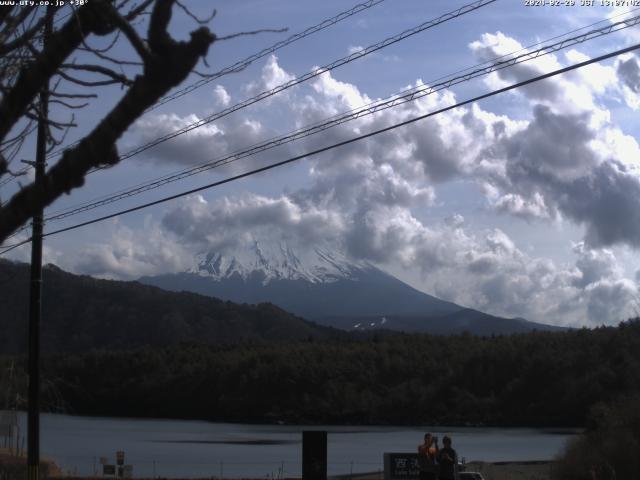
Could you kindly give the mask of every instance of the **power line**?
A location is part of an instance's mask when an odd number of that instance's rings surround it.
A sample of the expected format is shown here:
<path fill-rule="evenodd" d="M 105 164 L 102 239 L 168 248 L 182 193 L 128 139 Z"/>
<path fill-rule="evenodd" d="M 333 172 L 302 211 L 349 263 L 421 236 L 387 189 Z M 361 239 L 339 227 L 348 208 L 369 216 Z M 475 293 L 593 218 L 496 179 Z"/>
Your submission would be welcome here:
<path fill-rule="evenodd" d="M 596 63 L 617 56 L 639 49 L 640 43 L 616 51 L 541 75 L 480 95 L 414 118 L 346 140 L 299 155 L 231 177 L 196 188 L 133 207 L 124 210 L 43 234 L 42 236 L 46 237 L 73 230 L 125 214 L 134 212 L 172 200 L 229 183 L 247 177 L 273 169 L 312 156 L 371 137 L 411 124 L 478 101 L 546 79 Z M 31 238 L 1 251 L 1 255 L 31 241 Z"/>
<path fill-rule="evenodd" d="M 416 34 L 476 10 L 498 0 L 477 0 L 473 2 L 409 29 L 332 62 L 277 86 L 270 90 L 264 91 L 255 96 L 238 103 L 219 112 L 214 113 L 204 118 L 175 131 L 157 138 L 124 154 L 120 155 L 119 161 L 130 158 L 159 144 L 217 120 L 239 110 L 247 107 L 284 91 L 318 76 L 323 73 L 347 64 L 405 39 Z"/>
<path fill-rule="evenodd" d="M 148 108 L 145 113 L 150 111 L 177 98 L 181 97 L 207 84 L 228 74 L 241 71 L 257 60 L 277 51 L 282 48 L 338 23 L 354 15 L 381 3 L 386 0 L 368 0 L 338 14 L 330 18 L 322 20 L 321 22 L 293 35 L 243 59 L 216 72 L 196 82 L 162 98 L 154 105 Z M 80 143 L 80 141 L 77 141 L 60 149 L 50 152 L 46 158 L 50 158 Z"/>
<path fill-rule="evenodd" d="M 481 66 L 496 66 L 501 60 L 506 59 L 513 62 L 519 52 L 524 52 L 531 56 L 535 54 L 537 57 L 550 52 L 544 52 L 538 55 L 539 50 L 554 48 L 554 52 L 567 47 L 573 45 L 635 25 L 638 18 L 633 18 L 613 24 L 609 27 L 591 31 L 579 36 L 563 40 L 564 45 L 560 45 L 562 42 L 547 46 L 534 52 L 528 49 L 586 29 L 602 23 L 610 23 L 612 19 L 627 15 L 640 9 L 633 9 L 605 20 L 601 20 L 593 23 L 550 38 L 498 57 L 429 81 L 426 86 L 420 88 L 435 87 L 437 82 L 447 79 L 451 82 L 451 77 L 458 74 L 473 73 L 482 71 Z M 122 194 L 129 197 L 128 192 L 133 192 L 145 187 L 171 180 L 175 177 L 184 178 L 209 168 L 214 168 L 219 162 L 227 159 L 231 156 L 221 159 L 213 160 L 199 166 L 186 169 L 144 182 L 122 190 L 59 211 L 66 212 L 111 199 Z M 310 128 L 319 126 L 325 122 L 332 121 L 347 114 L 354 112 L 358 109 L 353 109 L 348 112 L 341 113 L 284 135 L 289 136 Z M 402 97 L 418 89 L 414 87 L 403 91 L 382 101 L 371 102 L 358 108 L 364 108 L 377 105 L 392 99 Z M 280 141 L 285 136 L 280 136 L 261 143 L 255 144 L 248 148 L 252 150 L 257 147 L 276 141 Z M 244 150 L 231 154 L 234 156 L 246 153 L 249 150 Z"/>
<path fill-rule="evenodd" d="M 325 72 L 329 71 L 352 62 L 370 54 L 394 44 L 416 34 L 476 10 L 498 0 L 477 0 L 472 2 L 419 25 L 355 52 L 277 86 L 270 90 L 264 91 L 255 96 L 233 105 L 219 112 L 214 113 L 204 118 L 172 132 L 157 138 L 119 156 L 119 161 L 125 160 L 145 151 L 161 143 L 187 133 L 244 108 L 259 102 L 318 76 Z M 97 167 L 87 173 L 90 174 L 105 168 Z M 59 153 L 60 150 L 51 153 Z"/>
<path fill-rule="evenodd" d="M 17 177 L 21 176 L 27 173 L 32 167 L 30 166 L 25 166 L 17 172 L 10 174 L 0 182 L 0 187 L 4 186 L 12 181 Z"/>
<path fill-rule="evenodd" d="M 353 15 L 365 9 L 376 5 L 385 0 L 370 1 L 356 5 L 350 9 L 340 13 L 330 19 L 326 19 L 319 23 L 301 32 L 297 33 L 282 41 L 278 42 L 270 47 L 237 62 L 233 65 L 227 67 L 212 75 L 218 78 L 226 74 L 236 71 L 234 67 L 247 62 L 256 60 L 285 46 L 295 41 L 310 35 Z M 608 19 L 599 21 L 551 38 L 544 41 L 546 42 L 553 40 L 605 22 L 609 22 L 613 19 L 630 14 L 638 10 L 637 8 L 616 15 Z M 176 98 L 192 91 L 209 81 L 213 81 L 213 77 L 204 79 L 160 100 L 164 103 L 170 101 L 172 95 L 177 95 Z M 77 141 L 61 149 L 49 153 L 47 158 L 58 154 L 65 150 L 74 146 L 81 142 Z M 478 66 L 492 63 L 499 59 L 508 57 L 518 52 L 517 51 L 477 65 Z M 0 181 L 0 187 L 10 183 L 14 178 L 8 177 Z M 524 51 L 545 42 L 538 42 L 523 48 L 518 51 Z M 32 167 L 26 166 L 18 173 L 21 175 L 26 172 Z M 449 75 L 468 71 L 474 67 L 467 68 Z M 175 175 L 183 175 L 184 171 L 169 175 L 172 177 Z M 135 186 L 131 189 L 137 190 L 139 185 L 145 185 L 147 182 Z M 412 90 L 407 90 L 399 93 L 400 96 Z M 441 77 L 433 81 L 437 81 L 448 77 Z M 129 190 L 124 190 L 116 193 L 125 193 Z M 154 184 L 163 179 L 159 179 L 153 182 Z M 618 25 L 625 22 L 618 22 L 614 25 Z M 92 173 L 101 169 L 97 169 L 89 172 Z M 156 106 L 152 106 L 148 111 L 152 110 Z M 192 172 L 190 168 L 186 173 Z"/>
<path fill-rule="evenodd" d="M 627 28 L 640 24 L 640 15 L 626 20 L 545 46 L 533 51 L 514 56 L 510 54 L 499 58 L 505 59 L 474 70 L 468 69 L 462 71 L 465 73 L 431 85 L 424 85 L 407 90 L 398 95 L 340 114 L 281 136 L 254 145 L 221 158 L 215 159 L 201 165 L 170 174 L 149 182 L 146 182 L 108 196 L 73 207 L 47 217 L 47 221 L 60 220 L 79 213 L 88 211 L 189 177 L 215 168 L 318 133 L 338 125 L 406 103 L 413 101 L 478 77 L 553 53 L 565 48 Z"/>
<path fill-rule="evenodd" d="M 278 86 L 212 115 L 172 133 L 161 137 L 149 143 L 122 155 L 119 160 L 127 159 L 160 143 L 188 132 L 250 105 L 274 95 L 317 76 L 326 71 L 330 71 L 338 67 L 349 63 L 423 31 L 476 10 L 482 7 L 495 2 L 497 0 L 477 0 L 444 14 L 436 18 L 423 23 L 413 28 L 409 29 L 349 55 Z M 90 173 L 99 169 L 93 169 Z"/>
<path fill-rule="evenodd" d="M 329 27 L 364 10 L 372 7 L 384 1 L 385 0 L 371 0 L 355 5 L 355 6 L 334 16 L 291 36 L 268 47 L 213 74 L 160 99 L 156 104 L 147 109 L 147 112 L 167 103 L 219 78 L 230 73 L 235 73 L 243 70 L 255 61 L 268 55 L 274 53 L 278 50 L 288 45 Z"/>

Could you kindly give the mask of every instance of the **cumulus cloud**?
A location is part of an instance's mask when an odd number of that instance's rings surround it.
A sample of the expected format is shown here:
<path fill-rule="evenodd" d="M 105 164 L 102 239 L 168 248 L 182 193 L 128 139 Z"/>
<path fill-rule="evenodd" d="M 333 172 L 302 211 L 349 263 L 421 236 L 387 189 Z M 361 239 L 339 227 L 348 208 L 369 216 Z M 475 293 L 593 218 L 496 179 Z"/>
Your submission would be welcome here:
<path fill-rule="evenodd" d="M 634 84 L 635 60 L 631 58 L 611 66 L 596 65 L 553 80 L 551 89 L 521 90 L 531 106 L 533 117 L 524 128 L 510 135 L 503 135 L 498 142 L 486 147 L 482 157 L 492 168 L 477 171 L 493 206 L 499 211 L 531 219 L 536 218 L 550 220 L 566 219 L 585 226 L 585 241 L 594 247 L 624 244 L 636 247 L 640 245 L 640 230 L 636 228 L 638 203 L 640 199 L 640 176 L 638 170 L 638 143 L 613 124 L 608 111 L 598 100 L 604 93 L 621 93 L 618 78 L 622 78 L 630 90 Z M 508 83 L 564 65 L 556 56 L 550 55 L 527 66 L 502 71 L 488 80 Z M 482 60 L 520 48 L 520 44 L 502 34 L 488 35 L 470 46 Z M 573 49 L 564 56 L 572 63 L 589 58 Z"/>
<path fill-rule="evenodd" d="M 45 264 L 51 263 L 60 266 L 64 264 L 66 260 L 64 252 L 57 248 L 53 247 L 46 242 L 44 242 L 42 246 L 42 263 Z M 6 254 L 6 258 L 19 262 L 30 263 L 31 261 L 31 243 L 29 242 L 12 250 Z M 29 239 L 31 230 L 29 229 L 24 232 L 16 235 L 5 242 L 8 245 L 12 245 L 26 241 Z"/>
<path fill-rule="evenodd" d="M 638 292 L 635 284 L 623 276 L 623 270 L 614 254 L 608 249 L 591 249 L 583 241 L 573 247 L 574 263 L 559 265 L 548 259 L 533 257 L 523 252 L 505 232 L 499 229 L 488 229 L 474 234 L 467 228 L 461 215 L 454 215 L 438 225 L 427 226 L 411 215 L 405 207 L 380 205 L 347 212 L 334 210 L 330 205 L 306 207 L 285 196 L 274 198 L 252 195 L 208 202 L 198 196 L 187 199 L 164 216 L 163 226 L 194 251 L 236 249 L 241 245 L 264 239 L 284 241 L 296 248 L 329 243 L 343 249 L 353 258 L 420 269 L 427 289 L 445 299 L 500 315 L 515 316 L 557 324 L 580 325 L 595 325 L 621 321 L 631 313 Z"/>
<path fill-rule="evenodd" d="M 231 101 L 231 97 L 223 86 L 218 84 L 215 87 L 213 91 L 214 99 L 216 103 L 219 107 L 228 107 Z"/>
<path fill-rule="evenodd" d="M 138 158 L 163 165 L 188 166 L 198 165 L 226 158 L 274 136 L 275 132 L 254 117 L 239 115 L 225 117 L 213 123 L 207 124 L 159 144 L 139 154 Z M 173 114 L 157 114 L 144 117 L 134 124 L 135 145 L 143 145 L 160 137 L 202 121 L 202 117 L 192 114 L 183 117 Z M 286 145 L 260 155 L 261 160 L 269 161 L 291 153 Z M 237 162 L 224 167 L 217 167 L 217 171 L 235 171 Z"/>
<path fill-rule="evenodd" d="M 132 229 L 116 221 L 108 227 L 108 232 L 104 237 L 104 241 L 92 244 L 78 251 L 74 259 L 65 265 L 73 271 L 105 278 L 133 279 L 146 275 L 154 275 L 168 272 L 183 271 L 191 267 L 193 263 L 192 253 L 175 237 L 169 234 L 157 222 L 147 219 L 143 229 Z"/>
<path fill-rule="evenodd" d="M 209 201 L 193 196 L 167 212 L 160 225 L 169 238 L 176 238 L 193 249 L 227 249 L 243 239 L 277 235 L 301 245 L 328 240 L 339 243 L 355 258 L 420 270 L 426 290 L 447 299 L 493 313 L 555 323 L 602 323 L 622 320 L 638 289 L 624 274 L 609 246 L 621 245 L 640 246 L 640 182 L 638 142 L 613 124 L 600 96 L 614 92 L 623 95 L 618 79 L 635 95 L 635 64 L 625 60 L 612 66 L 599 66 L 525 88 L 516 94 L 527 109 L 528 117 L 515 119 L 483 109 L 479 104 L 459 109 L 308 159 L 309 181 L 304 188 L 278 195 L 240 195 Z M 438 203 L 437 186 L 460 179 L 480 184 L 490 207 L 503 214 L 533 221 L 567 221 L 584 226 L 585 235 L 573 249 L 575 261 L 562 264 L 524 253 L 502 229 L 474 230 L 456 213 L 437 226 L 420 220 L 419 212 Z M 307 85 L 273 101 L 287 110 L 296 126 L 303 126 L 374 101 L 356 86 L 340 80 L 327 71 Z M 153 153 L 156 158 L 174 162 L 180 153 L 188 163 L 214 150 L 225 152 L 265 137 L 261 118 L 238 116 L 205 128 Z M 456 102 L 455 93 L 446 90 L 404 105 L 326 130 L 323 134 L 303 139 L 292 148 L 308 151 L 423 114 Z M 148 268 L 152 260 L 169 267 L 169 259 L 133 249 L 126 233 L 115 249 L 90 251 L 82 268 L 126 272 Z M 495 88 L 586 58 L 574 50 L 563 56 L 549 55 L 491 75 L 486 81 Z M 500 33 L 485 35 L 470 48 L 482 60 L 522 48 L 516 40 Z M 247 87 L 247 91 L 265 90 L 294 77 L 270 57 L 259 81 Z M 195 120 L 173 116 L 151 117 L 138 123 L 138 132 L 156 135 L 160 129 Z M 155 249 L 162 251 L 163 240 L 157 240 Z M 227 98 L 218 90 L 218 102 Z"/>
<path fill-rule="evenodd" d="M 272 54 L 269 57 L 262 70 L 260 79 L 254 82 L 249 83 L 245 88 L 246 93 L 250 96 L 253 96 L 265 91 L 271 90 L 282 84 L 286 83 L 294 79 L 295 75 L 287 72 L 279 65 L 277 56 Z M 281 95 L 286 95 L 286 93 L 282 93 Z"/>
<path fill-rule="evenodd" d="M 621 278 L 622 274 L 620 266 L 617 263 L 613 252 L 607 249 L 597 250 L 589 250 L 582 241 L 574 246 L 573 251 L 579 256 L 576 265 L 579 274 L 574 280 L 573 284 L 579 287 L 584 287 L 611 278 Z"/>
<path fill-rule="evenodd" d="M 455 244 L 461 237 L 448 237 L 447 241 L 455 245 L 451 248 L 458 253 L 451 262 L 442 264 L 440 270 L 429 272 L 431 289 L 444 298 L 498 314 L 523 317 L 549 323 L 576 325 L 598 325 L 621 321 L 632 315 L 639 290 L 633 281 L 624 278 L 622 269 L 615 256 L 609 250 L 591 250 L 582 243 L 574 248 L 575 263 L 558 264 L 548 259 L 532 257 L 518 249 L 511 239 L 502 231 L 496 229 L 477 235 L 466 235 L 462 243 Z"/>
<path fill-rule="evenodd" d="M 621 81 L 623 91 L 623 95 L 626 102 L 632 109 L 636 110 L 640 108 L 640 68 L 636 56 L 632 54 L 619 58 L 616 65 L 616 72 Z"/>
<path fill-rule="evenodd" d="M 534 219 L 550 219 L 553 217 L 552 213 L 545 203 L 544 197 L 538 192 L 534 192 L 527 199 L 518 194 L 509 193 L 494 199 L 494 206 L 500 213 L 508 213 L 514 216 L 529 220 Z"/>
<path fill-rule="evenodd" d="M 587 314 L 592 323 L 601 325 L 609 323 L 611 318 L 625 320 L 635 314 L 638 292 L 637 287 L 631 280 L 622 278 L 624 279 L 604 280 L 587 287 Z"/>
<path fill-rule="evenodd" d="M 224 250 L 233 245 L 244 236 L 261 237 L 282 236 L 293 243 L 309 244 L 318 239 L 339 235 L 342 228 L 341 219 L 336 213 L 311 206 L 303 207 L 284 195 L 277 198 L 271 198 L 258 195 L 246 195 L 240 198 L 223 198 L 210 203 L 200 196 L 190 197 L 182 201 L 180 205 L 167 213 L 161 221 L 164 227 L 188 243 L 199 249 Z"/>
<path fill-rule="evenodd" d="M 500 70 L 491 74 L 485 79 L 485 83 L 493 89 L 502 88 L 511 84 L 524 81 L 546 72 L 560 68 L 560 64 L 554 55 L 545 55 L 531 61 L 518 64 L 512 67 Z M 497 58 L 509 55 L 513 52 L 525 53 L 524 47 L 515 39 L 500 32 L 494 34 L 486 33 L 478 40 L 470 43 L 469 48 L 481 62 L 489 62 Z M 562 101 L 562 90 L 555 79 L 537 82 L 523 87 L 520 91 L 531 98 L 547 102 Z"/>

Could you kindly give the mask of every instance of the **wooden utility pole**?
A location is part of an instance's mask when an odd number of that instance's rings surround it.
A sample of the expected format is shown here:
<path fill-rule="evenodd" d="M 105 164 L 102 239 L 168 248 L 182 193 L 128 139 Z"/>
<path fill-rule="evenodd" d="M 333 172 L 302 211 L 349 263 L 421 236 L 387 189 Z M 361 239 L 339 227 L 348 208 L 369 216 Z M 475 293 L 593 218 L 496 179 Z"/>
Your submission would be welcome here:
<path fill-rule="evenodd" d="M 327 431 L 303 431 L 302 460 L 302 480 L 327 480 Z"/>
<path fill-rule="evenodd" d="M 28 404 L 27 480 L 39 480 L 40 448 L 40 333 L 41 307 L 42 259 L 43 209 L 41 209 L 33 216 L 30 283 L 30 292 L 28 340 Z M 49 82 L 47 82 L 40 94 L 39 105 L 35 167 L 35 183 L 41 182 L 45 172 L 49 91 Z M 44 27 L 43 50 L 51 34 L 53 14 L 51 7 L 47 7 L 47 20 Z"/>

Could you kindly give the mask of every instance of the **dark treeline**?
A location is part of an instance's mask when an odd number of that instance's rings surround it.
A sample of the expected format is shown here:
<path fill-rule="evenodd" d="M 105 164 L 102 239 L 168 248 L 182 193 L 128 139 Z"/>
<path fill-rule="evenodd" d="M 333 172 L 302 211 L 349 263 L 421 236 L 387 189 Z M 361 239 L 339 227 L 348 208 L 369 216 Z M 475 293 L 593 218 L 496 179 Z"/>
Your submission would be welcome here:
<path fill-rule="evenodd" d="M 310 336 L 317 338 L 329 338 L 347 335 L 342 331 L 320 326 L 297 317 L 271 304 L 241 305 L 187 292 L 169 292 L 135 282 L 103 280 L 68 273 L 48 264 L 43 271 L 43 284 L 42 301 L 43 313 L 41 347 L 44 353 L 78 353 L 97 348 L 112 350 L 139 348 L 145 346 L 163 346 L 185 342 L 199 342 L 208 344 L 305 339 Z M 30 266 L 0 259 L 0 306 L 0 354 L 18 354 L 26 352 Z"/>
<path fill-rule="evenodd" d="M 570 426 L 583 426 L 589 409 L 599 402 L 608 402 L 620 396 L 640 392 L 640 321 L 634 320 L 614 327 L 558 332 L 543 332 L 491 338 L 462 335 L 447 337 L 420 335 L 399 335 L 363 340 L 300 341 L 286 343 L 227 346 L 182 345 L 162 348 L 144 348 L 132 351 L 94 351 L 82 354 L 63 354 L 47 357 L 44 362 L 44 383 L 48 405 L 64 405 L 68 413 L 81 414 L 209 419 L 218 421 L 407 424 Z"/>
<path fill-rule="evenodd" d="M 640 395 L 624 396 L 609 404 L 599 404 L 592 409 L 588 419 L 585 432 L 571 439 L 568 443 L 563 453 L 557 460 L 553 478 L 559 480 L 606 479 L 628 479 L 637 478 L 640 470 Z"/>

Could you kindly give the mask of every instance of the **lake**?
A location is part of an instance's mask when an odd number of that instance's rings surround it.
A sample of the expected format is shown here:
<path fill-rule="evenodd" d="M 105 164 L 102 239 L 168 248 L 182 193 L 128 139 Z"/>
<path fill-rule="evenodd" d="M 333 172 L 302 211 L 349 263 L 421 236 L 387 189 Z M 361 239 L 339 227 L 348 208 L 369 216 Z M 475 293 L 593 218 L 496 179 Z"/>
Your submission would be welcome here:
<path fill-rule="evenodd" d="M 100 457 L 106 457 L 113 465 L 117 449 L 125 451 L 125 464 L 132 464 L 135 477 L 241 477 L 264 478 L 301 476 L 302 430 L 328 430 L 328 471 L 330 475 L 383 470 L 383 452 L 415 452 L 425 432 L 430 431 L 441 437 L 446 433 L 452 436 L 455 450 L 468 461 L 548 460 L 561 451 L 566 440 L 577 432 L 523 428 L 476 428 L 344 426 L 312 426 L 228 424 L 197 421 L 84 417 L 44 413 L 41 418 L 41 455 L 52 459 L 68 473 L 80 475 L 90 475 L 101 470 Z M 21 432 L 26 432 L 26 413 L 20 415 Z"/>

